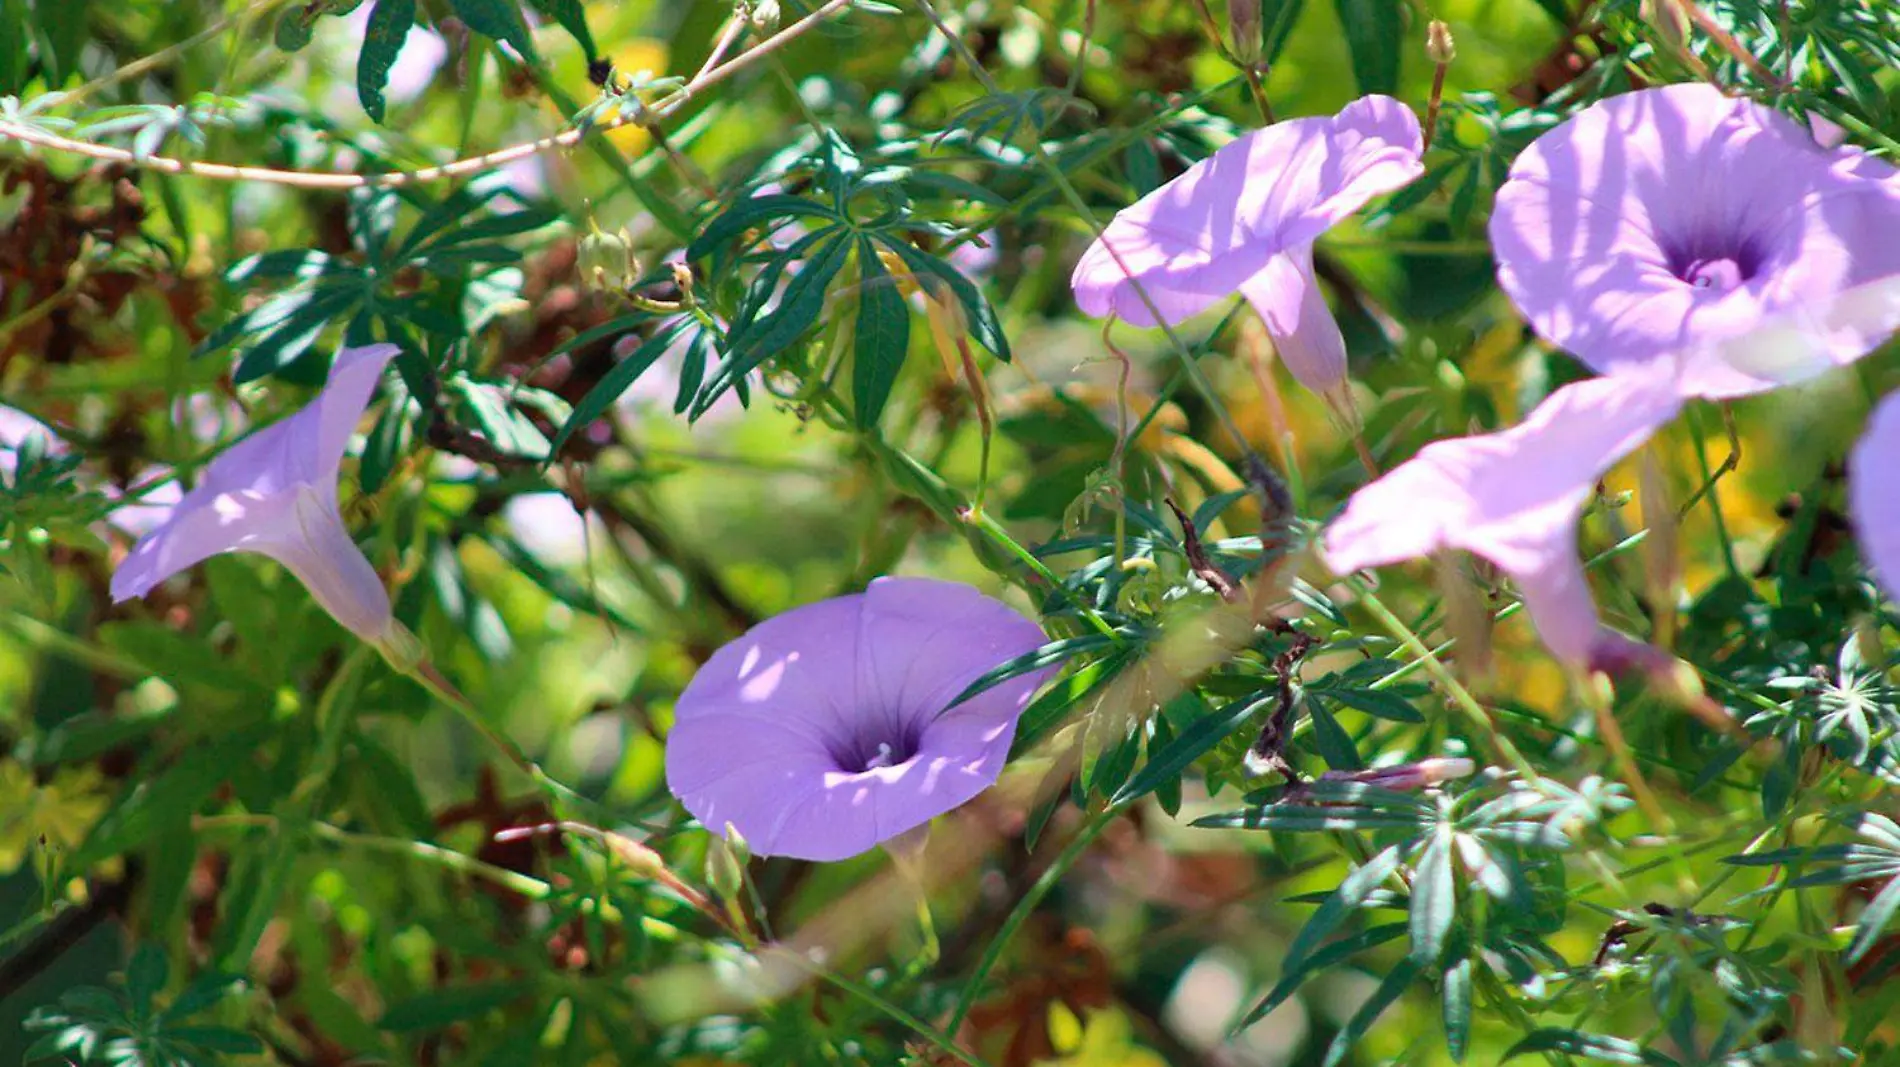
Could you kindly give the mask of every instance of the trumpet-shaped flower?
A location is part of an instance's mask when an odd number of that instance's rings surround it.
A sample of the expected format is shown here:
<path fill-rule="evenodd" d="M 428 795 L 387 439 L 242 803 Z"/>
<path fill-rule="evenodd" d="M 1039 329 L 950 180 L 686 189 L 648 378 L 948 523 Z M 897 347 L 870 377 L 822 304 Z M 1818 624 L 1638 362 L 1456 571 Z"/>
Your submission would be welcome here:
<path fill-rule="evenodd" d="M 1849 508 L 1851 521 L 1865 562 L 1890 597 L 1900 596 L 1900 393 L 1891 393 L 1880 402 L 1849 458 Z"/>
<path fill-rule="evenodd" d="M 665 755 L 668 786 L 702 825 L 719 834 L 735 828 L 756 853 L 833 861 L 857 855 L 971 799 L 995 781 L 1007 756 L 1018 718 L 1046 672 L 1017 676 L 950 708 L 951 701 L 984 673 L 1043 644 L 1041 628 L 1004 605 L 958 583 L 881 577 L 864 592 L 806 605 L 763 622 L 713 654 L 681 695 Z"/>
<path fill-rule="evenodd" d="M 111 589 L 115 602 L 143 596 L 163 580 L 216 554 L 237 551 L 261 553 L 285 565 L 340 624 L 380 647 L 396 641 L 399 629 L 382 583 L 343 525 L 337 498 L 338 469 L 354 427 L 362 415 L 385 366 L 398 350 L 388 344 L 339 351 L 321 394 L 301 411 L 249 436 L 217 457 L 206 469 L 200 482 L 175 505 L 167 519 L 140 539 L 113 575 Z"/>
<path fill-rule="evenodd" d="M 1671 375 L 1653 373 L 1612 376 L 1573 383 L 1554 392 L 1519 425 L 1499 433 L 1438 441 L 1357 493 L 1324 535 L 1323 555 L 1338 574 L 1422 557 L 1447 548 L 1464 549 L 1490 561 L 1513 579 L 1544 643 L 1562 659 L 1583 665 L 1605 662 L 1627 644 L 1601 627 L 1575 544 L 1578 520 L 1599 476 L 1673 417 L 1681 404 Z"/>
<path fill-rule="evenodd" d="M 1490 227 L 1500 282 L 1539 334 L 1602 373 L 1616 373 L 1678 354 L 1685 360 L 1679 385 L 1686 395 L 1720 398 L 1762 391 L 1781 384 L 1711 355 L 1711 350 L 1805 306 L 1832 304 L 1842 292 L 1900 273 L 1900 170 L 1853 147 L 1824 148 L 1796 122 L 1749 100 L 1728 98 L 1706 84 L 1683 84 L 1628 93 L 1601 101 L 1545 134 L 1520 154 L 1498 196 Z M 1881 341 L 1879 331 L 1841 330 L 1829 335 L 1827 353 L 1834 365 L 1856 359 Z"/>
<path fill-rule="evenodd" d="M 1137 325 L 1174 324 L 1235 293 L 1243 293 L 1261 315 L 1284 363 L 1302 385 L 1326 395 L 1343 385 L 1347 368 L 1343 337 L 1314 280 L 1311 243 L 1374 197 L 1404 186 L 1422 174 L 1420 125 L 1410 109 L 1393 98 L 1375 95 L 1358 99 L 1334 116 L 1287 120 L 1242 136 L 1119 213 L 1080 260 L 1071 279 L 1079 307 L 1093 317 L 1113 314 Z"/>

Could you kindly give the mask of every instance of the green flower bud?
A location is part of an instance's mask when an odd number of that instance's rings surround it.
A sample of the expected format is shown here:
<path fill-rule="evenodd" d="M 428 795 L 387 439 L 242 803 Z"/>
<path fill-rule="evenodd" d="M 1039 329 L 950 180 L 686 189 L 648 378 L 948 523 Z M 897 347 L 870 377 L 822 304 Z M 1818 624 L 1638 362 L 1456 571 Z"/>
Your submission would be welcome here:
<path fill-rule="evenodd" d="M 638 266 L 633 254 L 631 237 L 624 228 L 610 233 L 594 228 L 578 242 L 577 263 L 583 286 L 591 290 L 624 292 L 639 279 Z"/>
<path fill-rule="evenodd" d="M 1251 66 L 1260 60 L 1263 34 L 1261 0 L 1230 0 L 1228 8 L 1230 33 L 1234 55 L 1243 63 Z"/>

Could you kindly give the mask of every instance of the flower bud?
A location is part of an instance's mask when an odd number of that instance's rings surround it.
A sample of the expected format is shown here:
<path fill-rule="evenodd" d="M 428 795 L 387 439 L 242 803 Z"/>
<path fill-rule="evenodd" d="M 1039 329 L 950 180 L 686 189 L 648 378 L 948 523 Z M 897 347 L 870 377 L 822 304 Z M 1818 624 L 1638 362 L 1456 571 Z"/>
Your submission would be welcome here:
<path fill-rule="evenodd" d="M 639 879 L 664 881 L 670 878 L 664 859 L 649 846 L 618 833 L 610 831 L 599 831 L 599 839 L 605 844 L 613 858 L 629 873 Z"/>
<path fill-rule="evenodd" d="M 1347 781 L 1361 783 L 1393 791 L 1414 791 L 1470 776 L 1477 769 L 1474 761 L 1464 757 L 1430 757 L 1413 763 L 1401 764 L 1362 771 L 1328 772 L 1320 777 L 1322 781 Z"/>
<path fill-rule="evenodd" d="M 624 228 L 611 233 L 594 228 L 578 242 L 577 263 L 583 287 L 594 290 L 624 292 L 638 280 L 638 268 L 633 254 L 631 237 Z"/>
<path fill-rule="evenodd" d="M 1687 40 L 1690 23 L 1689 14 L 1677 0 L 1639 0 L 1639 17 L 1653 29 L 1659 39 L 1672 49 L 1681 49 Z"/>
<path fill-rule="evenodd" d="M 753 27 L 761 33 L 768 34 L 777 30 L 781 17 L 781 6 L 778 0 L 754 0 L 748 6 L 747 16 Z"/>
<path fill-rule="evenodd" d="M 715 836 L 710 842 L 706 858 L 706 880 L 722 900 L 730 901 L 738 899 L 744 887 L 744 872 L 749 849 L 745 840 L 729 822 L 724 837 Z"/>
<path fill-rule="evenodd" d="M 1262 45 L 1262 0 L 1230 0 L 1228 8 L 1230 30 L 1234 55 L 1243 63 L 1250 66 L 1260 61 Z"/>
<path fill-rule="evenodd" d="M 1429 59 L 1436 65 L 1442 66 L 1450 64 L 1456 56 L 1455 42 L 1448 25 L 1444 21 L 1433 19 L 1428 25 L 1426 48 Z"/>

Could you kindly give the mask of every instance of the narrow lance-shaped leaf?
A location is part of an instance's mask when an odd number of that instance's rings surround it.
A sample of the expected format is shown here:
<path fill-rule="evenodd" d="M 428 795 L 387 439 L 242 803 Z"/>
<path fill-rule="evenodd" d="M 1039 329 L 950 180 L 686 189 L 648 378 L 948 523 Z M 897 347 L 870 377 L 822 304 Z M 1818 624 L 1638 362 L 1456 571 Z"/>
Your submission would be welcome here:
<path fill-rule="evenodd" d="M 779 306 L 754 329 L 747 331 L 732 355 L 708 382 L 694 406 L 693 418 L 703 415 L 718 397 L 761 363 L 782 351 L 805 333 L 817 320 L 823 309 L 826 288 L 848 260 L 851 243 L 841 235 L 833 238 L 805 262 L 787 285 Z"/>
<path fill-rule="evenodd" d="M 1390 94 L 1398 92 L 1401 48 L 1407 41 L 1401 2 L 1397 0 L 1334 0 L 1335 9 L 1347 43 L 1354 77 L 1362 94 Z"/>
<path fill-rule="evenodd" d="M 683 318 L 644 341 L 634 353 L 616 363 L 584 396 L 556 434 L 548 454 L 550 459 L 559 455 L 562 448 L 575 432 L 589 425 L 598 418 L 644 373 L 662 356 L 681 330 L 691 324 L 691 320 Z"/>
<path fill-rule="evenodd" d="M 1287 951 L 1284 968 L 1288 973 L 1296 970 L 1384 880 L 1391 876 L 1400 865 L 1402 854 L 1398 846 L 1391 846 L 1378 853 L 1346 877 L 1301 929 Z"/>
<path fill-rule="evenodd" d="M 358 55 L 356 78 L 359 99 L 366 113 L 379 124 L 384 120 L 386 103 L 384 93 L 390 72 L 415 20 L 415 0 L 377 0 L 368 21 L 361 50 Z"/>
<path fill-rule="evenodd" d="M 1407 958 L 1393 968 L 1369 998 L 1361 1005 L 1348 1022 L 1335 1036 L 1328 1048 L 1323 1063 L 1323 1067 L 1333 1067 L 1343 1061 L 1346 1055 L 1383 1012 L 1408 988 L 1419 973 L 1420 966 L 1415 959 Z"/>
<path fill-rule="evenodd" d="M 854 412 L 859 428 L 874 428 L 899 374 L 907 353 L 910 333 L 909 307 L 894 278 L 884 267 L 869 239 L 860 239 L 858 260 L 861 277 L 852 375 Z"/>
<path fill-rule="evenodd" d="M 1245 1029 L 1264 1017 L 1288 998 L 1308 979 L 1360 953 L 1395 939 L 1407 931 L 1406 924 L 1397 922 L 1370 928 L 1360 933 L 1344 937 L 1329 943 L 1299 961 L 1298 966 L 1288 966 L 1272 990 L 1233 1029 L 1237 1031 Z"/>
<path fill-rule="evenodd" d="M 1199 719 L 1170 743 L 1152 754 L 1146 765 L 1116 793 L 1112 803 L 1119 805 L 1128 803 L 1177 779 L 1197 760 L 1254 717 L 1263 706 L 1276 698 L 1270 693 L 1247 700 L 1238 701 Z"/>
<path fill-rule="evenodd" d="M 1900 877 L 1888 882 L 1860 914 L 1857 932 L 1845 955 L 1845 962 L 1851 966 L 1863 957 L 1892 918 L 1896 910 L 1900 910 Z"/>
<path fill-rule="evenodd" d="M 1434 963 L 1441 955 L 1455 915 L 1455 883 L 1452 861 L 1452 829 L 1450 823 L 1441 823 L 1420 856 L 1413 879 L 1409 918 L 1413 958 L 1422 964 Z"/>
<path fill-rule="evenodd" d="M 531 65 L 540 65 L 540 58 L 536 50 L 528 27 L 515 0 L 450 0 L 452 8 L 468 27 L 476 32 L 510 45 L 518 55 Z"/>
<path fill-rule="evenodd" d="M 579 43 L 587 59 L 591 62 L 597 58 L 599 54 L 596 44 L 588 28 L 584 11 L 580 0 L 530 0 L 535 9 L 560 25 Z"/>

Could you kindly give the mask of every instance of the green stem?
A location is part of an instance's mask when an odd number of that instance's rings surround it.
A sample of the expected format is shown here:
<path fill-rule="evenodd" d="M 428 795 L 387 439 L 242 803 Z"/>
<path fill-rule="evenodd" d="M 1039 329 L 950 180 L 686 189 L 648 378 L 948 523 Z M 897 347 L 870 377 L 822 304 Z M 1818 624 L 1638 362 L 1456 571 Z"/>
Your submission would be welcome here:
<path fill-rule="evenodd" d="M 1501 734 L 1483 708 L 1423 640 L 1381 601 L 1363 581 L 1355 579 L 1352 583 L 1362 603 L 1401 644 L 1424 664 L 1425 671 L 1446 690 L 1455 706 L 1461 710 L 1498 754 L 1529 782 L 1541 781 L 1541 776 L 1510 740 Z"/>
<path fill-rule="evenodd" d="M 1017 904 L 991 941 L 960 993 L 945 1028 L 947 1032 L 954 1034 L 972 1009 L 990 973 L 994 969 L 1013 936 L 1057 883 L 1093 842 L 1122 811 L 1124 805 L 1110 805 L 1090 818 Z"/>

